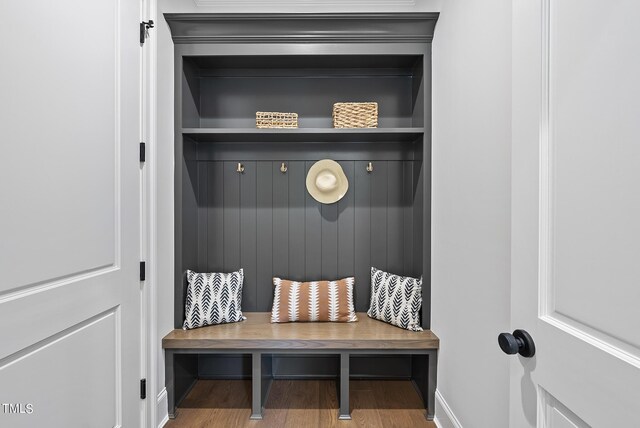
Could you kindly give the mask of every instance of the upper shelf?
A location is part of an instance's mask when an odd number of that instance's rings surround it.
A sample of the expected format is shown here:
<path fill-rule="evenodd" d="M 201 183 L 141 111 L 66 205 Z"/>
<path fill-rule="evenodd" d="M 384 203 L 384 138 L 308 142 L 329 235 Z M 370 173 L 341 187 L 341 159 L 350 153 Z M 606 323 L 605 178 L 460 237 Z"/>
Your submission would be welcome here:
<path fill-rule="evenodd" d="M 408 127 L 406 128 L 288 128 L 261 129 L 251 128 L 182 128 L 182 134 L 198 142 L 223 142 L 227 143 L 240 142 L 316 142 L 320 143 L 327 142 L 411 142 L 423 136 L 425 129 L 420 127 Z"/>
<path fill-rule="evenodd" d="M 415 54 L 395 55 L 384 54 L 374 55 L 307 55 L 299 54 L 297 55 L 220 55 L 214 56 L 210 55 L 190 56 L 182 58 L 187 64 L 200 77 L 233 77 L 237 78 L 256 77 L 320 78 L 395 76 L 413 76 L 422 65 L 423 56 Z"/>

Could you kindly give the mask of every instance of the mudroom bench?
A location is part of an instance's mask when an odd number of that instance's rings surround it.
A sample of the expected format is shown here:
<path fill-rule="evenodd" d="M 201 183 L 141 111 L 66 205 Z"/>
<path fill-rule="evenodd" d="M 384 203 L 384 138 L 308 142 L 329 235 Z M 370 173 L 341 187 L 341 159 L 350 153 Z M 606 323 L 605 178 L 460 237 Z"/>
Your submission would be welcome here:
<path fill-rule="evenodd" d="M 371 319 L 364 313 L 357 313 L 359 322 L 347 323 L 296 323 L 270 324 L 270 314 L 263 312 L 245 313 L 248 319 L 242 322 L 212 326 L 191 330 L 174 330 L 163 338 L 162 343 L 165 353 L 166 383 L 170 418 L 176 415 L 176 382 L 180 382 L 181 368 L 177 357 L 183 354 L 251 354 L 252 402 L 251 419 L 262 419 L 263 409 L 273 379 L 272 370 L 272 356 L 279 354 L 324 354 L 339 355 L 340 363 L 338 388 L 339 402 L 339 419 L 350 419 L 349 395 L 350 355 L 376 355 L 380 354 L 411 355 L 411 375 L 413 383 L 423 400 L 426 410 L 427 419 L 433 419 L 439 340 L 430 330 L 415 332 L 405 330 Z"/>

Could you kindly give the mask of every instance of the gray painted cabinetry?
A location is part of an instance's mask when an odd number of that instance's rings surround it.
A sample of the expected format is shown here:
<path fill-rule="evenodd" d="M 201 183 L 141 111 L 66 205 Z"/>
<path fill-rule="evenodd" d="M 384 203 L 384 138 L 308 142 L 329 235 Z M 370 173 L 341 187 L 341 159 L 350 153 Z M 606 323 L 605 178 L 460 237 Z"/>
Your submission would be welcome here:
<path fill-rule="evenodd" d="M 243 310 L 249 318 L 252 312 L 271 310 L 273 275 L 296 280 L 333 279 L 354 275 L 356 279 L 356 311 L 368 309 L 371 266 L 401 274 L 424 277 L 423 326 L 429 328 L 430 311 L 429 256 L 430 241 L 431 111 L 431 38 L 437 14 L 345 15 L 164 15 L 171 27 L 175 45 L 176 120 L 175 213 L 176 249 L 175 328 L 182 328 L 185 284 L 184 270 L 229 271 L 244 268 Z M 251 365 L 249 356 L 188 355 L 176 356 L 176 393 L 179 398 L 181 378 L 186 386 L 192 377 L 249 377 Z M 348 194 L 336 204 L 320 205 L 305 190 L 305 176 L 311 164 L 326 157 L 340 162 L 350 182 Z M 336 377 L 339 370 L 338 357 L 301 355 L 273 357 L 274 377 Z M 343 101 L 376 101 L 379 105 L 379 129 L 332 129 L 331 124 L 332 103 Z M 351 364 L 352 376 L 411 377 L 411 356 L 370 356 L 358 356 Z M 255 111 L 298 112 L 300 129 L 263 130 L 255 128 Z M 244 173 L 237 173 L 238 162 L 244 166 Z M 373 172 L 365 170 L 369 161 L 373 164 Z M 279 171 L 282 163 L 287 165 L 286 174 Z"/>

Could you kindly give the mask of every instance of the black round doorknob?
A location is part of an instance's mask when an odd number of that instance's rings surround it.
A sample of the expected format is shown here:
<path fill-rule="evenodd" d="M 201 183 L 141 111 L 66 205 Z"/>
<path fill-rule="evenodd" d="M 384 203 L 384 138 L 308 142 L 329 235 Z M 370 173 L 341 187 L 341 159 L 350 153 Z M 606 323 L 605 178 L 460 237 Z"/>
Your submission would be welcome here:
<path fill-rule="evenodd" d="M 531 336 L 524 330 L 517 329 L 512 333 L 501 333 L 498 337 L 498 342 L 502 351 L 510 355 L 518 353 L 524 357 L 529 358 L 535 356 L 535 345 Z"/>

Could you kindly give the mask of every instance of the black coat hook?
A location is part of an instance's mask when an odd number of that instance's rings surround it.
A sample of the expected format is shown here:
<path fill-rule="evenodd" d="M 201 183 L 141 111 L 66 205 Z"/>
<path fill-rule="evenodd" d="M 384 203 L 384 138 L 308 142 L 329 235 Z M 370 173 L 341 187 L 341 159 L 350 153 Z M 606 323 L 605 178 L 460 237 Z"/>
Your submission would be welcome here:
<path fill-rule="evenodd" d="M 144 21 L 140 23 L 140 44 L 144 44 L 145 40 L 146 32 L 149 28 L 154 28 L 154 23 L 153 19 L 148 21 Z"/>

